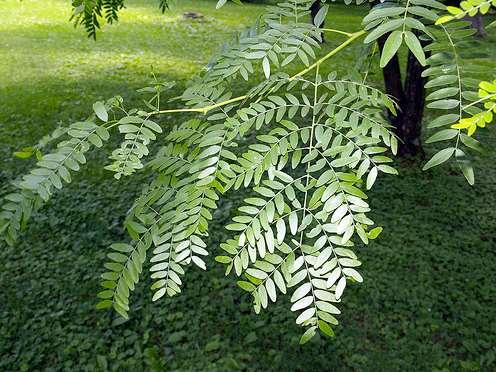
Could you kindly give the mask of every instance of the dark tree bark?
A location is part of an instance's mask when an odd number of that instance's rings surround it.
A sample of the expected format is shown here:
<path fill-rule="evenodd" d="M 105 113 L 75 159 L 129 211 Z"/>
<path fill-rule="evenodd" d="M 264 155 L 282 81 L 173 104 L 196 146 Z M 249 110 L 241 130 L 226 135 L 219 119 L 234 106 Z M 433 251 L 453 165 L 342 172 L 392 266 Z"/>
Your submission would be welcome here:
<path fill-rule="evenodd" d="M 483 38 L 487 36 L 487 33 L 484 27 L 483 15 L 479 13 L 472 17 L 466 17 L 466 20 L 471 22 L 472 27 L 477 31 L 475 35 L 476 37 Z"/>
<path fill-rule="evenodd" d="M 425 103 L 425 87 L 426 79 L 421 76 L 423 70 L 423 66 L 417 60 L 413 53 L 409 52 L 404 88 L 404 100 L 401 107 L 403 109 L 399 115 L 400 120 L 396 124 L 396 132 L 403 142 L 400 147 L 400 154 L 404 155 L 409 154 L 414 155 L 422 151 L 421 138 L 422 121 Z"/>
<path fill-rule="evenodd" d="M 396 134 L 400 140 L 398 147 L 398 152 L 400 156 L 409 155 L 415 155 L 422 152 L 421 138 L 422 120 L 425 102 L 425 79 L 421 76 L 423 68 L 414 55 L 409 51 L 408 56 L 405 78 L 403 82 L 399 60 L 396 54 L 383 69 L 383 76 L 385 85 L 386 93 L 394 97 L 398 105 L 398 111 L 396 116 L 389 112 L 388 116 Z M 388 35 L 385 35 L 378 40 L 379 47 L 381 52 Z"/>
<path fill-rule="evenodd" d="M 413 156 L 423 152 L 422 148 L 421 139 L 422 119 L 425 103 L 425 79 L 421 76 L 423 69 L 413 54 L 409 50 L 405 77 L 403 81 L 398 55 L 395 55 L 383 69 L 383 76 L 386 93 L 394 98 L 398 106 L 397 115 L 388 111 L 388 118 L 392 126 L 395 133 L 399 137 L 398 150 L 398 155 L 403 156 L 411 155 Z M 387 34 L 378 39 L 379 50 L 382 53 L 385 41 L 390 34 Z M 375 0 L 370 6 L 374 6 L 379 3 Z"/>

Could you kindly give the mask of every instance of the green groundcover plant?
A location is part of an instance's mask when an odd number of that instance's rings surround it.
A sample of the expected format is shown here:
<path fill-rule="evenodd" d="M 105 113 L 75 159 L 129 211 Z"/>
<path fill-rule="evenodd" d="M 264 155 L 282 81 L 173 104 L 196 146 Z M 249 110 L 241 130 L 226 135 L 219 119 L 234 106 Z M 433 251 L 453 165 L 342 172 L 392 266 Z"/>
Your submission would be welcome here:
<path fill-rule="evenodd" d="M 144 97 L 143 107 L 129 108 L 120 95 L 96 103 L 87 119 L 57 130 L 32 147 L 17 151 L 18 158 L 37 157 L 36 167 L 12 184 L 14 191 L 4 196 L 0 216 L 0 235 L 12 246 L 30 219 L 86 162 L 86 153 L 100 147 L 112 136 L 122 136 L 121 145 L 113 151 L 106 167 L 118 180 L 146 168 L 155 176 L 129 210 L 125 223 L 131 242 L 111 244 L 96 308 L 111 308 L 127 319 L 130 295 L 139 280 L 146 262 L 150 263 L 152 300 L 179 295 L 187 266 L 207 267 L 206 258 L 213 249 L 204 242 L 219 199 L 243 187 L 252 191 L 226 228 L 233 235 L 219 246 L 225 252 L 214 260 L 225 266 L 225 274 L 236 276 L 238 286 L 252 295 L 254 309 L 257 313 L 289 291 L 296 323 L 305 328 L 300 343 L 305 343 L 318 332 L 333 337 L 340 303 L 349 284 L 363 282 L 355 246 L 376 239 L 383 230 L 368 217 L 370 210 L 366 194 L 381 173 L 397 174 L 391 164 L 399 143 L 386 115 L 397 110 L 394 99 L 367 82 L 368 69 L 373 62 L 385 66 L 402 47 L 410 50 L 424 67 L 423 76 L 428 77 L 428 106 L 439 114 L 426 125 L 434 131 L 427 141 L 447 144 L 424 165 L 424 170 L 454 160 L 469 184 L 475 183 L 470 153 L 482 149 L 475 137 L 477 130 L 491 123 L 496 112 L 496 80 L 477 82 L 467 76 L 457 49 L 474 33 L 463 17 L 488 12 L 496 1 L 464 0 L 457 9 L 432 0 L 388 1 L 374 5 L 363 19 L 363 30 L 337 30 L 322 27 L 329 8 L 324 4 L 312 20 L 308 13 L 313 0 L 292 0 L 267 7 L 259 22 L 219 52 L 203 72 L 194 78 L 180 97 L 167 97 L 173 82 L 156 81 L 140 90 Z M 94 37 L 102 15 L 109 22 L 117 20 L 117 10 L 124 5 L 122 1 L 79 2 L 74 1 L 74 19 Z M 354 43 L 364 42 L 364 57 L 348 76 L 321 75 L 320 66 L 334 59 L 339 64 L 339 52 Z M 322 32 L 347 38 L 326 55 L 319 55 Z M 253 80 L 252 89 L 236 97 L 231 88 L 240 79 Z M 189 115 L 186 121 L 172 128 L 167 125 L 167 115 Z M 286 72 L 291 64 L 305 65 L 301 71 L 291 75 Z M 152 141 L 159 141 L 164 145 L 152 156 L 149 148 Z M 382 51 L 377 53 L 376 41 L 387 35 Z M 168 2 L 159 2 L 164 11 Z"/>

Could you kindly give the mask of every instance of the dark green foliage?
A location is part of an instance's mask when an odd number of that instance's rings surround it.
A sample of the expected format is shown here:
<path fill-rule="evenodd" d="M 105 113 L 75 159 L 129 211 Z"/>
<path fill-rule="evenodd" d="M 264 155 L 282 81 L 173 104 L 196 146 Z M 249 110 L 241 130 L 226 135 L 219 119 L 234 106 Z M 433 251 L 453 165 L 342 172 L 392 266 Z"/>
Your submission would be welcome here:
<path fill-rule="evenodd" d="M 481 197 L 474 202 L 466 199 L 466 182 L 448 169 L 434 175 L 410 170 L 406 164 L 393 188 L 389 179 L 382 180 L 371 194 L 385 230 L 381 239 L 371 247 L 361 251 L 361 258 L 367 263 L 362 270 L 363 275 L 374 280 L 352 287 L 341 310 L 347 314 L 335 330 L 337 336 L 329 341 L 317 340 L 306 347 L 297 346 L 301 331 L 294 324 L 294 318 L 284 302 L 258 315 L 253 313 L 249 296 L 243 296 L 231 278 L 222 278 L 223 269 L 220 265 L 206 273 L 192 269 L 180 296 L 153 304 L 145 294 L 149 279 L 141 284 L 133 298 L 132 318 L 123 324 L 111 313 L 94 310 L 94 294 L 100 283 L 91 267 L 100 267 L 109 248 L 106 243 L 127 238 L 116 220 L 109 230 L 105 223 L 126 212 L 129 198 L 138 191 L 140 178 L 124 189 L 109 176 L 69 186 L 47 210 L 47 217 L 31 229 L 17 248 L 2 250 L 0 268 L 0 290 L 2 301 L 0 309 L 0 369 L 10 370 L 55 367 L 76 370 L 91 370 L 108 363 L 109 369 L 149 369 L 155 362 L 167 370 L 214 369 L 293 370 L 312 371 L 338 365 L 337 370 L 411 369 L 412 364 L 421 370 L 444 368 L 459 370 L 464 366 L 476 369 L 494 369 L 495 310 L 493 304 L 495 274 L 485 263 L 495 260 L 493 249 L 496 239 L 494 227 L 493 189 L 480 185 Z M 222 226 L 227 223 L 233 205 L 239 205 L 245 195 L 240 195 L 223 204 L 217 214 L 218 223 L 210 227 L 216 232 L 209 244 L 216 245 L 225 239 Z M 495 158 L 487 158 L 479 181 L 481 185 L 491 184 L 496 176 L 490 164 Z M 62 240 L 52 231 L 65 232 Z M 97 188 L 103 191 L 97 196 L 91 191 Z M 74 199 L 73 194 L 77 189 L 82 196 Z M 435 198 L 427 197 L 433 191 Z"/>
<path fill-rule="evenodd" d="M 159 9 L 163 12 L 165 12 L 169 7 L 169 0 L 159 0 Z"/>
<path fill-rule="evenodd" d="M 125 7 L 124 0 L 73 0 L 72 5 L 74 9 L 71 18 L 74 22 L 74 26 L 82 25 L 85 29 L 89 37 L 96 40 L 96 34 L 98 29 L 100 29 L 103 18 L 109 25 L 119 20 L 118 12 Z M 163 13 L 169 6 L 169 0 L 159 0 L 159 8 Z"/>
<path fill-rule="evenodd" d="M 445 148 L 436 153 L 424 167 L 426 169 L 442 163 L 450 159 L 454 160 L 469 183 L 474 184 L 474 172 L 471 157 L 473 152 L 481 152 L 482 144 L 469 133 L 470 136 L 460 129 L 455 129 L 450 126 L 459 122 L 462 118 L 482 112 L 482 104 L 476 105 L 470 104 L 479 98 L 477 94 L 478 81 L 472 78 L 473 73 L 478 70 L 478 65 L 468 69 L 463 66 L 463 61 L 466 56 L 466 50 L 473 42 L 473 35 L 477 31 L 469 27 L 470 23 L 462 21 L 453 21 L 436 29 L 436 39 L 424 49 L 432 53 L 427 62 L 428 68 L 421 74 L 429 79 L 425 86 L 429 93 L 426 98 L 428 108 L 434 109 L 442 113 L 425 125 L 431 130 L 431 135 L 425 143 L 443 142 Z"/>

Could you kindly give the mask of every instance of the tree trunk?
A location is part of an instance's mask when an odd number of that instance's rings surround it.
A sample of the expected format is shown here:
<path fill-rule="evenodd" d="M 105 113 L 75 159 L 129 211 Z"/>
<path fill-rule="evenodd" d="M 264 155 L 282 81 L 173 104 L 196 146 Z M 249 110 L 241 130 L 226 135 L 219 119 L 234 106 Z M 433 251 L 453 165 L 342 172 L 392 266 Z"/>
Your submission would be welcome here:
<path fill-rule="evenodd" d="M 397 117 L 389 112 L 389 119 L 394 128 L 396 134 L 400 140 L 398 151 L 399 155 L 415 155 L 422 152 L 421 136 L 422 124 L 422 119 L 425 103 L 425 87 L 426 79 L 421 76 L 423 68 L 413 54 L 409 51 L 405 78 L 403 83 L 398 58 L 396 54 L 383 69 L 383 73 L 386 91 L 390 95 L 395 97 L 399 107 Z M 473 17 L 467 17 L 471 22 L 473 27 L 478 31 L 476 35 L 483 38 L 486 34 L 484 27 L 483 18 L 480 13 Z M 378 40 L 379 48 L 381 53 L 388 33 Z M 427 42 L 421 40 L 422 47 L 426 46 Z M 457 6 L 459 1 L 453 0 Z"/>
<path fill-rule="evenodd" d="M 401 111 L 398 116 L 395 126 L 396 132 L 402 142 L 399 148 L 400 155 L 415 155 L 420 152 L 422 152 L 421 139 L 422 119 L 424 111 L 425 99 L 425 79 L 421 76 L 423 68 L 416 58 L 413 53 L 409 52 L 405 80 L 403 101 L 400 107 Z"/>
<path fill-rule="evenodd" d="M 477 13 L 475 16 L 471 17 L 466 17 L 466 20 L 471 22 L 472 27 L 477 31 L 475 35 L 474 36 L 481 38 L 483 38 L 487 36 L 487 32 L 485 30 L 484 25 L 483 16 L 481 13 Z"/>
<path fill-rule="evenodd" d="M 421 138 L 422 120 L 425 102 L 425 79 L 421 76 L 423 68 L 412 53 L 409 51 L 405 78 L 403 84 L 398 56 L 396 54 L 383 69 L 383 76 L 385 85 L 386 93 L 394 97 L 398 105 L 398 111 L 396 116 L 389 112 L 388 115 L 390 121 L 399 140 L 398 153 L 400 156 L 409 155 L 415 155 L 422 152 Z M 385 35 L 378 40 L 379 48 L 381 52 L 388 35 Z"/>
<path fill-rule="evenodd" d="M 394 55 L 387 65 L 383 69 L 383 75 L 386 92 L 389 95 L 395 98 L 396 101 L 401 108 L 401 103 L 405 100 L 404 97 L 403 85 L 401 75 L 401 71 L 398 56 Z M 384 45 L 388 35 L 385 35 L 378 39 L 379 50 L 382 52 Z M 388 112 L 389 119 L 393 124 L 393 120 L 397 117 L 390 112 Z"/>

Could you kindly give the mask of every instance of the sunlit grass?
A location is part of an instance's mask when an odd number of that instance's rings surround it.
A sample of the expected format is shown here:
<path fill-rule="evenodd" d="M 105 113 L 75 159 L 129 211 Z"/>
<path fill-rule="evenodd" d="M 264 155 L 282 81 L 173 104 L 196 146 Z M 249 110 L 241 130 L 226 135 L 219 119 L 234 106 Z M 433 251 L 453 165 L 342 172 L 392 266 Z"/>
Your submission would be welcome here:
<path fill-rule="evenodd" d="M 163 15 L 152 1 L 136 0 L 127 2 L 128 8 L 122 10 L 120 22 L 114 25 L 104 25 L 96 42 L 86 37 L 84 29 L 80 27 L 75 29 L 69 21 L 71 8 L 68 0 L 6 0 L 0 2 L 0 55 L 2 59 L 0 66 L 0 157 L 9 163 L 13 161 L 10 156 L 16 148 L 30 145 L 61 122 L 65 124 L 85 117 L 93 101 L 119 94 L 132 102 L 137 97 L 135 90 L 148 84 L 152 69 L 161 80 L 185 81 L 202 69 L 213 53 L 225 42 L 231 39 L 233 32 L 241 30 L 254 22 L 263 9 L 260 5 L 245 5 L 241 14 L 235 6 L 228 6 L 221 11 L 215 11 L 215 1 L 181 1 Z M 183 12 L 192 10 L 202 13 L 205 18 L 200 21 L 183 19 Z"/>

